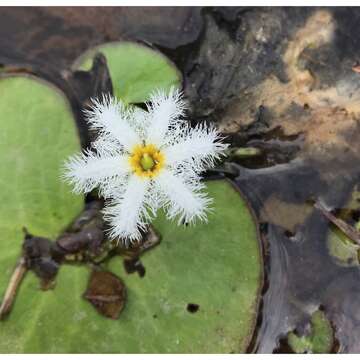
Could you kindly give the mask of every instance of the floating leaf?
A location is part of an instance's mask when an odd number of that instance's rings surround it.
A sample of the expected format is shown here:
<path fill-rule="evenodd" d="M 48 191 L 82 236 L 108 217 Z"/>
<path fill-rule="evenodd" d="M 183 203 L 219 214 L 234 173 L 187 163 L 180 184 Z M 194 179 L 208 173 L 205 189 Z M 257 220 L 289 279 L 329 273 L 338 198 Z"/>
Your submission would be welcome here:
<path fill-rule="evenodd" d="M 80 211 L 83 205 L 82 197 L 75 196 L 70 192 L 70 188 L 61 181 L 60 176 L 62 163 L 69 155 L 80 150 L 80 145 L 74 120 L 68 103 L 64 96 L 51 85 L 32 77 L 22 76 L 0 77 L 0 121 L 1 125 L 0 140 L 1 185 L 0 222 L 1 231 L 0 254 L 2 268 L 1 275 L 2 283 L 15 263 L 15 255 L 19 253 L 24 235 L 21 227 L 25 227 L 31 232 L 40 236 L 55 237 Z"/>
<path fill-rule="evenodd" d="M 334 226 L 331 225 L 327 240 L 327 244 L 330 255 L 332 256 L 339 265 L 346 266 L 355 266 L 359 265 L 359 254 L 360 246 L 347 237 L 342 231 Z"/>
<path fill-rule="evenodd" d="M 119 257 L 113 258 L 106 268 L 122 279 L 127 289 L 127 302 L 118 320 L 108 319 L 98 314 L 91 304 L 82 297 L 90 275 L 86 266 L 62 266 L 59 272 L 55 289 L 47 292 L 39 292 L 37 279 L 30 273 L 20 290 L 16 304 L 6 322 L 1 324 L 0 352 L 81 353 L 224 353 L 246 351 L 253 333 L 257 315 L 259 296 L 262 283 L 262 263 L 256 223 L 246 203 L 227 181 L 213 181 L 208 183 L 209 194 L 214 198 L 214 210 L 209 216 L 209 222 L 192 227 L 180 227 L 161 216 L 153 224 L 162 237 L 162 242 L 155 248 L 147 252 L 140 259 L 146 270 L 144 277 L 140 277 L 137 273 L 127 274 Z"/>
<path fill-rule="evenodd" d="M 358 211 L 360 207 L 360 195 L 359 186 L 356 184 L 347 202 L 336 217 L 332 216 L 335 219 L 330 226 L 327 238 L 327 245 L 329 253 L 334 259 L 338 265 L 345 266 L 358 266 L 360 263 L 360 246 L 358 241 L 360 232 L 359 233 L 358 224 L 350 225 L 354 212 Z"/>
<path fill-rule="evenodd" d="M 19 76 L 0 77 L 0 159 L 1 167 L 0 180 L 1 184 L 0 221 L 1 240 L 0 245 L 0 299 L 1 299 L 21 251 L 21 247 L 24 237 L 22 228 L 26 227 L 29 231 L 39 235 L 54 238 L 66 227 L 81 210 L 83 206 L 83 198 L 72 194 L 69 188 L 60 179 L 61 165 L 68 156 L 80 149 L 79 139 L 70 107 L 64 96 L 51 85 L 33 77 Z M 17 304 L 19 318 L 0 324 L 1 331 L 0 352 L 16 351 L 20 343 L 11 343 L 21 327 L 27 332 L 32 332 L 31 322 L 23 323 L 27 315 L 34 320 L 37 315 L 36 300 L 28 298 L 27 291 L 34 291 L 41 295 L 39 281 L 25 281 L 23 285 L 23 297 Z M 9 334 L 8 339 L 3 333 Z"/>
<path fill-rule="evenodd" d="M 165 90 L 170 88 L 171 86 L 180 87 L 182 79 L 181 75 L 174 64 L 159 52 L 154 50 L 149 47 L 133 42 L 114 42 L 101 45 L 89 50 L 77 59 L 73 65 L 73 69 L 90 70 L 94 56 L 99 52 L 103 53 L 106 57 L 114 90 L 114 95 L 120 99 L 127 103 L 142 103 L 149 99 L 149 94 L 154 90 L 160 88 Z"/>
<path fill-rule="evenodd" d="M 326 317 L 323 311 L 318 311 L 314 312 L 311 318 L 311 333 L 306 336 L 299 336 L 292 332 L 288 334 L 288 343 L 295 353 L 330 353 L 333 343 L 333 331 L 331 325 L 329 321 Z"/>

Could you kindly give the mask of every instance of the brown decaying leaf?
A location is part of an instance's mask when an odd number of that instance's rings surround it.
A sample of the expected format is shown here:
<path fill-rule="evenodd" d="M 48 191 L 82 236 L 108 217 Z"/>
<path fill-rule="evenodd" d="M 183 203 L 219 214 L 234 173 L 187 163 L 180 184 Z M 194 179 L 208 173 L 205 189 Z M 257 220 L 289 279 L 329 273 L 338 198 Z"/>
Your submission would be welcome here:
<path fill-rule="evenodd" d="M 119 316 L 125 305 L 126 299 L 126 289 L 124 284 L 121 279 L 114 274 L 108 271 L 97 270 L 93 270 L 90 277 L 87 289 L 83 296 L 87 300 L 91 303 L 100 314 L 111 319 L 118 319 Z"/>

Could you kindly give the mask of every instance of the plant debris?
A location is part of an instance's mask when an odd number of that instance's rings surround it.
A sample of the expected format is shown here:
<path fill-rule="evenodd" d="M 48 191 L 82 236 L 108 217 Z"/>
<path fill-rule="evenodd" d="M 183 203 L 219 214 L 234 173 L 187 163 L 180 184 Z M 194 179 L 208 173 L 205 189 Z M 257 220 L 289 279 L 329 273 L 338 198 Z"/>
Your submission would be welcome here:
<path fill-rule="evenodd" d="M 39 237 L 31 235 L 26 229 L 24 229 L 25 235 L 23 246 L 23 256 L 25 260 L 25 264 L 27 269 L 34 271 L 37 276 L 41 279 L 41 289 L 46 290 L 52 286 L 52 283 L 58 272 L 59 268 L 59 262 L 55 260 L 56 258 L 56 253 L 54 249 L 53 243 L 48 239 L 43 237 Z"/>
<path fill-rule="evenodd" d="M 327 210 L 323 204 L 319 202 L 316 202 L 314 206 L 332 223 L 338 227 L 341 230 L 352 240 L 356 243 L 360 245 L 360 232 L 354 227 L 348 224 L 344 221 L 342 219 L 338 218 L 331 213 L 331 212 Z"/>
<path fill-rule="evenodd" d="M 142 241 L 127 248 L 122 247 L 121 242 L 108 241 L 104 232 L 105 225 L 101 212 L 103 202 L 99 200 L 93 200 L 86 204 L 85 209 L 67 230 L 57 238 L 55 242 L 47 238 L 32 235 L 24 228 L 24 239 L 22 251 L 23 253 L 12 275 L 0 309 L 0 320 L 10 311 L 22 279 L 28 270 L 33 271 L 40 280 L 42 290 L 52 289 L 55 285 L 55 279 L 61 264 L 66 263 L 93 265 L 98 266 L 110 257 L 115 256 L 123 257 L 124 266 L 128 273 L 137 272 L 142 278 L 145 274 L 145 267 L 141 264 L 140 255 L 159 244 L 160 238 L 152 226 L 149 227 L 148 232 L 144 233 Z M 124 306 L 125 298 L 125 285 L 113 274 L 109 272 L 93 271 L 93 280 L 90 280 L 88 289 L 84 296 L 92 303 L 102 315 L 116 319 Z M 98 287 L 102 279 L 104 277 L 104 287 Z"/>
<path fill-rule="evenodd" d="M 3 320 L 10 311 L 15 300 L 16 294 L 19 286 L 27 271 L 26 263 L 25 258 L 21 257 L 18 262 L 12 275 L 4 296 L 3 300 L 0 307 L 0 320 Z"/>
<path fill-rule="evenodd" d="M 92 270 L 86 292 L 83 294 L 84 298 L 90 302 L 101 315 L 117 320 L 125 305 L 126 299 L 126 288 L 122 280 L 112 273 L 108 271 L 96 270 Z"/>

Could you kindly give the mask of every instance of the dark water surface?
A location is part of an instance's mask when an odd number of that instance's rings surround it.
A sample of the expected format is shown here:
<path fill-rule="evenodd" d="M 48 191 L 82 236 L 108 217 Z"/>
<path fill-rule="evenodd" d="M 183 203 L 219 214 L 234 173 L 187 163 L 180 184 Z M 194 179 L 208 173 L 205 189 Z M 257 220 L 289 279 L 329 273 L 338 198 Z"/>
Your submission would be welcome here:
<path fill-rule="evenodd" d="M 261 353 L 269 353 L 282 350 L 278 343 L 288 332 L 309 322 L 310 315 L 319 308 L 323 310 L 333 325 L 338 343 L 338 351 L 356 353 L 360 351 L 359 341 L 360 271 L 359 266 L 349 267 L 338 265 L 328 252 L 327 237 L 329 233 L 329 221 L 315 208 L 310 211 L 302 223 L 297 226 L 293 233 L 278 224 L 262 223 L 262 237 L 266 251 L 265 263 L 267 276 L 257 337 L 254 346 L 254 350 Z M 359 182 L 359 165 L 348 171 L 348 175 L 341 174 L 338 179 L 333 179 L 329 184 L 323 181 L 315 164 L 300 160 L 294 160 L 288 164 L 275 166 L 264 169 L 251 170 L 238 167 L 239 175 L 236 179 L 236 183 L 247 195 L 258 214 L 268 198 L 275 195 L 289 205 L 289 211 L 293 211 L 291 204 L 306 205 L 314 198 L 320 198 L 327 204 L 335 208 L 341 208 L 355 185 Z M 332 163 L 328 163 L 330 173 L 337 172 Z M 276 204 L 265 211 L 277 212 Z"/>

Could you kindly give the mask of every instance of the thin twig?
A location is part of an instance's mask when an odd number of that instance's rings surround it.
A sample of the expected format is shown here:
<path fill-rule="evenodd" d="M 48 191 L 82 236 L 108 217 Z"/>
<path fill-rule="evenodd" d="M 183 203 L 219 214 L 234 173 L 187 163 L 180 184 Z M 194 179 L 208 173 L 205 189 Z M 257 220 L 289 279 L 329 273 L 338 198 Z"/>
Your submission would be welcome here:
<path fill-rule="evenodd" d="M 321 212 L 329 221 L 335 225 L 341 230 L 351 239 L 355 242 L 360 245 L 360 232 L 355 228 L 344 221 L 340 219 L 335 216 L 329 211 L 320 203 L 315 203 L 315 208 L 316 208 L 321 211 Z"/>
<path fill-rule="evenodd" d="M 16 266 L 12 275 L 4 296 L 2 303 L 0 307 L 0 321 L 9 313 L 14 302 L 16 296 L 17 290 L 27 270 L 24 257 L 21 257 L 18 262 Z"/>

